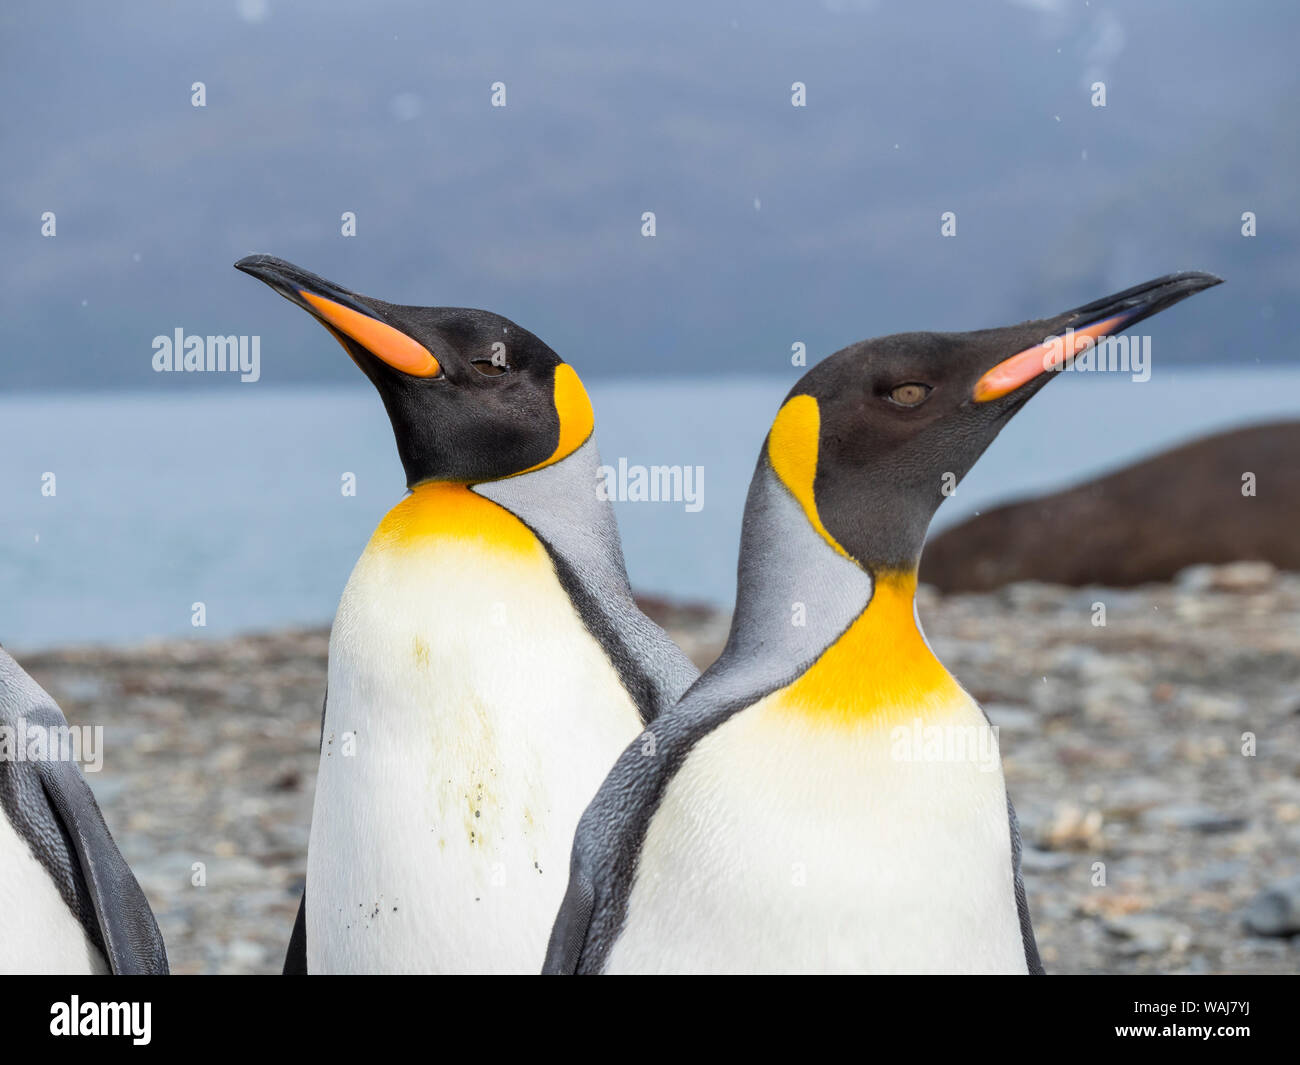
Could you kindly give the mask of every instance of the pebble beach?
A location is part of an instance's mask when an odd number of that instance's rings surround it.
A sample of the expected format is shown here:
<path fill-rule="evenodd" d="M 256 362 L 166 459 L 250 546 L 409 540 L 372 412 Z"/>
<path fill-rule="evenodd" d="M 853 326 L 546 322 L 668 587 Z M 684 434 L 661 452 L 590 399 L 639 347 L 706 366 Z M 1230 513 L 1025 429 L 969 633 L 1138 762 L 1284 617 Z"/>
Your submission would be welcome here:
<path fill-rule="evenodd" d="M 1006 776 L 1022 825 L 1026 884 L 1043 962 L 1052 973 L 1295 973 L 1300 962 L 1300 574 L 1280 572 L 1261 562 L 1185 569 L 1174 582 L 1121 590 L 1019 583 L 988 593 L 943 596 L 922 585 L 918 610 L 934 651 L 998 725 Z M 322 628 L 207 640 L 160 641 L 126 648 L 72 647 L 15 656 L 60 703 L 71 723 L 104 725 L 104 766 L 90 781 L 117 842 L 150 897 L 176 973 L 278 973 L 304 878 L 329 632 Z M 726 636 L 727 616 L 709 608 L 647 600 L 643 605 L 702 667 L 716 657 Z"/>

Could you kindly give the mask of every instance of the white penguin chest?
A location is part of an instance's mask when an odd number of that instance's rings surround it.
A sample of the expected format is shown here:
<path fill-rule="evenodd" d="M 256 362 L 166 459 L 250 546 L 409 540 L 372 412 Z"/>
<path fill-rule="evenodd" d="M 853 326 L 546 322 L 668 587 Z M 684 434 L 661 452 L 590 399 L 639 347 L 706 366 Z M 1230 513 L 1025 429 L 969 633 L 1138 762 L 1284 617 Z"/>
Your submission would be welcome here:
<path fill-rule="evenodd" d="M 898 726 L 861 727 L 851 734 L 791 711 L 778 693 L 733 716 L 697 744 L 670 783 L 648 829 L 627 909 L 625 928 L 608 958 L 607 971 L 974 973 L 1027 971 L 1014 895 L 1006 795 L 995 739 L 973 702 L 955 706 L 936 723 L 951 740 L 903 717 Z M 957 752 L 950 737 L 964 734 L 965 754 Z"/>
<path fill-rule="evenodd" d="M 0 974 L 102 974 L 108 971 L 106 959 L 89 938 L 80 922 L 65 903 L 53 881 L 4 813 L 0 809 Z"/>
<path fill-rule="evenodd" d="M 309 851 L 307 929 L 308 971 L 421 972 L 538 972 L 565 887 L 573 833 L 580 815 L 618 754 L 641 731 L 639 716 L 611 664 L 582 624 L 539 543 L 495 543 L 486 539 L 426 538 L 367 549 L 346 586 L 331 636 L 327 708 Z"/>

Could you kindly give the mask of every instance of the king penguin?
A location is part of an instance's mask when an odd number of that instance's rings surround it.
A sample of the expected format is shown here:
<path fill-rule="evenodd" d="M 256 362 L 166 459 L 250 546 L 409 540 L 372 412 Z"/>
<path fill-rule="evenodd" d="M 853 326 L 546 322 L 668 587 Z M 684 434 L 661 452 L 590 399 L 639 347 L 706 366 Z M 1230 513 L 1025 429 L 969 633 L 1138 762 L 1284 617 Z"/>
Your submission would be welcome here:
<path fill-rule="evenodd" d="M 146 897 L 113 840 L 91 790 L 75 760 L 63 756 L 75 750 L 67 738 L 69 725 L 56 702 L 0 647 L 0 974 L 168 974 L 168 965 L 163 940 Z"/>
<path fill-rule="evenodd" d="M 703 972 L 1041 973 L 1020 870 L 1020 843 L 995 737 L 979 706 L 936 659 L 913 609 L 917 567 L 932 514 L 1017 410 L 1082 349 L 1220 280 L 1204 273 L 1181 273 L 1161 278 L 1051 318 L 977 333 L 907 333 L 854 344 L 819 363 L 794 386 L 775 417 L 751 483 L 743 521 L 734 619 L 722 657 L 617 762 L 580 821 L 572 854 L 569 886 L 554 927 L 544 970 L 549 973 Z"/>
<path fill-rule="evenodd" d="M 633 602 L 611 505 L 599 498 L 593 410 L 579 376 L 537 337 L 504 318 L 481 310 L 400 306 L 355 294 L 277 258 L 258 254 L 235 264 L 318 318 L 378 389 L 391 421 L 409 492 L 381 521 L 347 582 L 331 631 L 320 759 L 309 844 L 305 895 L 286 961 L 286 972 L 536 972 L 542 964 L 552 919 L 565 890 L 569 852 L 577 820 L 620 751 L 695 680 L 696 667 Z"/>

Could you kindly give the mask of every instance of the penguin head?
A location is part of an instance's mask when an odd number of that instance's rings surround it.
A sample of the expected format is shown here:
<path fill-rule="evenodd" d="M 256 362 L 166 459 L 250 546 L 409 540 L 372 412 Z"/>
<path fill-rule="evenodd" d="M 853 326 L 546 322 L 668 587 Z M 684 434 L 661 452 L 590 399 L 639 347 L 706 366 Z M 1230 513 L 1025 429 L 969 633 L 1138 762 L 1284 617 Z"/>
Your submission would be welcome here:
<path fill-rule="evenodd" d="M 357 294 L 276 257 L 254 254 L 235 264 L 311 314 L 334 335 L 357 365 L 378 389 L 390 419 L 409 488 L 428 481 L 475 483 L 501 479 L 548 465 L 575 451 L 593 432 L 592 404 L 577 374 L 537 337 L 502 316 L 476 309 L 395 305 Z"/>
<path fill-rule="evenodd" d="M 1088 347 L 1221 280 L 1207 273 L 1188 272 L 1169 275 L 1052 317 L 1008 327 L 961 333 L 906 333 L 865 341 L 836 352 L 809 371 L 790 392 L 769 433 L 765 454 L 774 472 L 802 505 L 808 519 L 831 546 L 869 570 L 914 572 L 931 518 L 937 508 L 988 447 L 1008 420 L 1061 369 Z"/>

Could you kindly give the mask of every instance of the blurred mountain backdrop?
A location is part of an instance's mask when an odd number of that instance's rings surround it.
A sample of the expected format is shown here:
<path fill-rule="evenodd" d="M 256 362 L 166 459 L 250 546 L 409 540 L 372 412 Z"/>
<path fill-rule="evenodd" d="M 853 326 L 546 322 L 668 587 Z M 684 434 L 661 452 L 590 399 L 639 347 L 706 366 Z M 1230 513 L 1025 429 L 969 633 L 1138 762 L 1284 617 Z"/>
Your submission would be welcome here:
<path fill-rule="evenodd" d="M 1155 365 L 1293 361 L 1300 278 L 1300 208 L 1297 204 L 1300 6 L 1289 3 L 1047 0 L 922 5 L 893 0 L 747 4 L 702 1 L 431 4 L 410 0 L 79 3 L 31 0 L 0 8 L 0 136 L 5 176 L 0 192 L 0 389 L 244 389 L 227 375 L 152 373 L 152 337 L 173 332 L 260 335 L 263 382 L 358 381 L 324 331 L 230 267 L 243 254 L 270 251 L 350 287 L 395 302 L 491 307 L 536 332 L 587 375 L 790 373 L 791 344 L 804 342 L 810 362 L 862 337 L 918 328 L 971 329 L 1051 314 L 1176 268 L 1211 269 L 1230 284 L 1153 325 Z M 957 236 L 940 237 L 940 215 L 956 212 Z M 1258 236 L 1241 236 L 1245 211 L 1256 213 Z M 805 83 L 807 107 L 792 107 L 792 83 Z M 356 212 L 356 236 L 341 235 L 343 212 Z M 656 236 L 641 235 L 645 211 L 656 213 Z M 1093 107 L 1093 83 L 1105 83 L 1106 107 Z M 43 213 L 54 212 L 56 236 L 42 236 Z M 491 106 L 496 82 L 505 83 L 506 107 Z M 203 82 L 206 106 L 192 106 L 194 83 Z"/>

